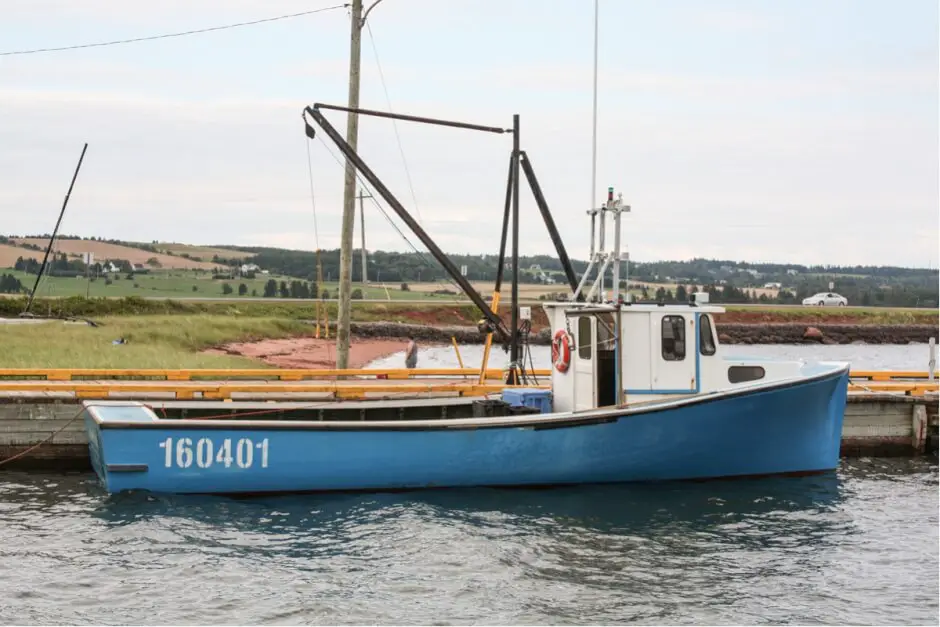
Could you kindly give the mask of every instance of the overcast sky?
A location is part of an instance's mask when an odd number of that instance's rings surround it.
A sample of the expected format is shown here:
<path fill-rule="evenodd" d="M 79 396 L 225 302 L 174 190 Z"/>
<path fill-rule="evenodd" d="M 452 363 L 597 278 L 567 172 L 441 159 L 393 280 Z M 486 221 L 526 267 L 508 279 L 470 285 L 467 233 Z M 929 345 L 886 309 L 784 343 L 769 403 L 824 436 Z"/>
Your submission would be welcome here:
<path fill-rule="evenodd" d="M 935 0 L 764 0 L 601 0 L 597 201 L 612 184 L 634 208 L 623 229 L 634 260 L 709 257 L 799 263 L 938 265 L 938 9 Z M 318 231 L 314 227 L 301 109 L 311 102 L 346 103 L 349 15 L 342 9 L 289 20 L 183 37 L 61 52 L 0 56 L 0 233 L 50 232 L 84 140 L 90 144 L 61 232 L 112 238 L 306 248 L 338 248 L 343 172 L 320 140 L 310 142 Z M 394 111 L 509 126 L 513 112 L 522 115 L 522 138 L 572 257 L 586 257 L 589 229 L 593 39 L 593 0 L 384 0 L 368 19 Z M 361 153 L 447 252 L 496 252 L 510 137 L 397 124 L 414 188 L 411 192 L 393 126 L 388 120 L 362 120 Z M 106 41 L 222 25 L 339 4 L 330 0 L 82 0 L 2 0 L 0 52 Z M 363 37 L 362 107 L 388 108 L 369 31 Z M 551 242 L 528 194 L 523 199 L 522 253 L 552 252 Z M 372 205 L 366 206 L 368 248 L 408 249 Z M 345 117 L 333 112 L 329 117 L 344 133 Z"/>

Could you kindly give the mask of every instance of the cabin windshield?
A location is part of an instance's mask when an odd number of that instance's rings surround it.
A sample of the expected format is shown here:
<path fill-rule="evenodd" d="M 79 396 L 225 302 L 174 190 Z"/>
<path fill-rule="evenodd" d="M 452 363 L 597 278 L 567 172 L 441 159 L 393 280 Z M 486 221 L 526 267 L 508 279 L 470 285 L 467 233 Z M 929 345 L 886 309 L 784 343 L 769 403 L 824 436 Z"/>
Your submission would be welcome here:
<path fill-rule="evenodd" d="M 699 319 L 700 353 L 705 356 L 715 355 L 716 351 L 716 346 L 712 329 L 710 315 L 702 314 Z"/>

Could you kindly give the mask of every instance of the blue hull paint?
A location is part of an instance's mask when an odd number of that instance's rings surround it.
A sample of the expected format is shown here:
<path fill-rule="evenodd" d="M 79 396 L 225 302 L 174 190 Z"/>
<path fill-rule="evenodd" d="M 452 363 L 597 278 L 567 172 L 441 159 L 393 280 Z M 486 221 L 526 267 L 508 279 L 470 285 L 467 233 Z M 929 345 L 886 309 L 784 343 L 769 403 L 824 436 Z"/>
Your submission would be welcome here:
<path fill-rule="evenodd" d="M 101 424 L 88 417 L 89 445 L 96 471 L 110 493 L 133 489 L 175 493 L 232 493 L 346 490 L 653 481 L 824 471 L 837 468 L 849 372 L 840 370 L 787 386 L 699 399 L 665 408 L 623 411 L 606 422 L 543 429 L 517 425 L 470 429 L 416 428 L 339 430 L 318 428 L 264 429 L 138 427 Z M 169 437 L 170 455 L 163 446 Z"/>

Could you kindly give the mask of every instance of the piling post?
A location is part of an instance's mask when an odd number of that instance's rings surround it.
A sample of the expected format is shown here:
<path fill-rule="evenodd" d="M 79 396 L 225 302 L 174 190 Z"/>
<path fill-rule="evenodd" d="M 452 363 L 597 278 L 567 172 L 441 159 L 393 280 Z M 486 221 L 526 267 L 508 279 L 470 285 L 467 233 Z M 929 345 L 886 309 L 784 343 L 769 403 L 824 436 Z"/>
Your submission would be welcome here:
<path fill-rule="evenodd" d="M 936 341 L 934 337 L 930 337 L 928 342 L 929 346 L 928 376 L 929 382 L 933 383 L 935 380 L 936 358 Z"/>
<path fill-rule="evenodd" d="M 912 444 L 915 454 L 921 454 L 925 453 L 927 435 L 928 423 L 927 409 L 925 404 L 921 403 L 917 403 L 913 405 L 912 416 Z"/>

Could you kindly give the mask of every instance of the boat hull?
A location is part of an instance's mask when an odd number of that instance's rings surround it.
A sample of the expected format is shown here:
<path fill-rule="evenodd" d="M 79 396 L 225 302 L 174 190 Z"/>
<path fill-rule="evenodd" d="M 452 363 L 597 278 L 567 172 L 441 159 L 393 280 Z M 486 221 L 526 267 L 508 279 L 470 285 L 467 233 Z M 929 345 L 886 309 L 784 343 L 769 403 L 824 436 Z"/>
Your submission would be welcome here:
<path fill-rule="evenodd" d="M 562 416 L 554 414 L 494 419 L 384 423 L 380 426 L 324 423 L 279 423 L 221 421 L 105 420 L 86 417 L 93 466 L 108 491 L 142 490 L 173 493 L 252 493 L 404 489 L 469 486 L 512 486 L 677 480 L 827 471 L 837 467 L 848 380 L 848 369 L 839 367 L 783 384 L 758 386 L 636 408 L 604 410 Z"/>

